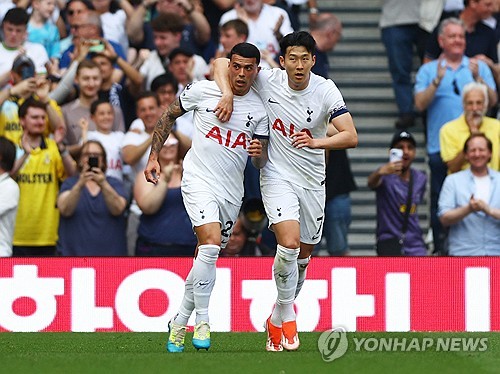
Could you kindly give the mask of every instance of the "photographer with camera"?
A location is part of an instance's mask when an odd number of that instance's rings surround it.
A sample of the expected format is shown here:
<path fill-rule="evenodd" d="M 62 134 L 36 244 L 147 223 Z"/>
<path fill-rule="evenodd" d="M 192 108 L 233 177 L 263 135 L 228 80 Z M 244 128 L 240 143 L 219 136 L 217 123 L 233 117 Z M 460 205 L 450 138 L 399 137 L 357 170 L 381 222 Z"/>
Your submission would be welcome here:
<path fill-rule="evenodd" d="M 125 190 L 121 181 L 113 177 L 106 176 L 107 160 L 106 151 L 100 142 L 91 140 L 83 144 L 78 164 L 79 173 L 69 178 L 63 182 L 57 199 L 57 203 L 61 216 L 59 227 L 59 239 L 57 245 L 58 252 L 65 256 L 127 256 L 125 208 L 127 204 Z"/>
<path fill-rule="evenodd" d="M 390 155 L 389 162 L 381 166 L 368 176 L 368 187 L 376 192 L 377 216 L 377 227 L 376 231 L 377 243 L 376 248 L 378 256 L 426 256 L 426 251 L 422 231 L 419 225 L 417 210 L 417 204 L 422 202 L 425 192 L 427 178 L 424 172 L 416 170 L 411 167 L 416 155 L 416 142 L 413 136 L 407 131 L 399 131 L 394 135 L 390 145 Z"/>

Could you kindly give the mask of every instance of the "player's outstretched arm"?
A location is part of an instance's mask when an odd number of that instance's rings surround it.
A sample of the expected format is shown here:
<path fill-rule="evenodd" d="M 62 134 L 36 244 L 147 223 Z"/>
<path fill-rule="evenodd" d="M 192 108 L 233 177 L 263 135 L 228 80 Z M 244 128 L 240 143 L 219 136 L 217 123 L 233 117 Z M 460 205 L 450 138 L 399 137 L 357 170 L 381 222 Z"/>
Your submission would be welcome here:
<path fill-rule="evenodd" d="M 159 153 L 165 141 L 168 137 L 172 129 L 175 120 L 186 112 L 181 107 L 178 97 L 162 114 L 155 127 L 152 138 L 151 150 L 149 156 L 148 162 L 144 171 L 145 176 L 147 181 L 155 184 L 158 182 L 160 175 L 160 166 L 158 160 Z"/>
<path fill-rule="evenodd" d="M 222 97 L 215 108 L 214 112 L 218 119 L 222 122 L 226 122 L 230 119 L 233 109 L 233 99 L 234 95 L 231 88 L 229 78 L 228 69 L 229 59 L 225 58 L 219 58 L 214 61 L 214 79 L 216 83 L 221 91 Z"/>
<path fill-rule="evenodd" d="M 250 141 L 250 145 L 248 149 L 249 156 L 251 157 L 251 161 L 254 166 L 258 169 L 263 168 L 267 162 L 268 158 L 268 150 L 267 152 L 268 147 L 269 139 L 253 139 Z"/>

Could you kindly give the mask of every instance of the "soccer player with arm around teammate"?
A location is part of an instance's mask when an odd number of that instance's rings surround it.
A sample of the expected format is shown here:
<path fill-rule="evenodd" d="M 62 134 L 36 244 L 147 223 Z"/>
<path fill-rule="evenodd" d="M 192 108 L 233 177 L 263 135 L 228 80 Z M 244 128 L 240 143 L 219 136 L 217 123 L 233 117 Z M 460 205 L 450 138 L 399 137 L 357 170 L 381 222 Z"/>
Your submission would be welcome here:
<path fill-rule="evenodd" d="M 250 43 L 241 43 L 234 46 L 230 54 L 229 71 L 229 84 L 234 97 L 234 109 L 232 119 L 226 123 L 221 123 L 215 114 L 214 109 L 223 96 L 214 81 L 198 81 L 187 86 L 179 98 L 175 100 L 163 114 L 155 128 L 149 160 L 144 173 L 149 182 L 156 183 L 161 176 L 158 155 L 173 126 L 175 119 L 188 111 L 194 111 L 194 130 L 191 149 L 187 153 L 183 163 L 184 169 L 181 186 L 184 203 L 198 240 L 198 249 L 193 266 L 186 279 L 184 297 L 178 313 L 169 323 L 169 337 L 166 348 L 170 352 L 183 352 L 187 321 L 194 309 L 196 313 L 196 322 L 192 344 L 198 349 L 210 347 L 210 334 L 208 310 L 210 296 L 214 286 L 216 273 L 216 262 L 220 249 L 226 246 L 238 216 L 244 192 L 243 181 L 243 172 L 249 155 L 255 167 L 262 168 L 267 160 L 267 149 L 269 130 L 269 121 L 261 98 L 250 88 L 259 70 L 260 51 Z"/>
<path fill-rule="evenodd" d="M 295 313 L 293 304 L 304 282 L 306 271 L 314 245 L 320 241 L 324 215 L 325 193 L 325 149 L 343 149 L 357 146 L 357 135 L 352 118 L 338 89 L 332 81 L 311 73 L 315 60 L 315 40 L 308 32 L 300 31 L 286 35 L 280 42 L 281 53 L 280 64 L 284 69 L 261 69 L 253 85 L 264 102 L 270 121 L 268 161 L 261 172 L 261 190 L 266 212 L 278 243 L 274 265 L 274 273 L 278 296 L 272 315 L 266 322 L 268 337 L 266 347 L 268 351 L 296 350 L 299 346 Z M 215 79 L 224 95 L 216 108 L 216 114 L 223 122 L 231 117 L 233 97 L 228 80 L 227 66 L 222 58 L 215 61 Z"/>

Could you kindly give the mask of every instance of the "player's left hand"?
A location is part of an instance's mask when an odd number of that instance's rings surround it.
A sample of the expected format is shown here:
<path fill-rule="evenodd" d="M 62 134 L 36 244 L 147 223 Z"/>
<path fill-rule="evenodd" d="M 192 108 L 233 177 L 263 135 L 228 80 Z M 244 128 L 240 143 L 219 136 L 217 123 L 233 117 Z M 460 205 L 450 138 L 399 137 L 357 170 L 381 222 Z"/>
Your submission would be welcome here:
<path fill-rule="evenodd" d="M 304 147 L 315 148 L 314 143 L 314 139 L 309 136 L 306 132 L 302 131 L 298 132 L 291 135 L 292 141 L 292 146 L 296 148 L 300 149 Z"/>
<path fill-rule="evenodd" d="M 158 180 L 159 180 L 161 168 L 159 162 L 155 159 L 149 158 L 148 162 L 144 171 L 144 174 L 147 181 L 154 184 L 157 184 Z"/>
<path fill-rule="evenodd" d="M 251 139 L 250 142 L 249 146 L 247 150 L 250 157 L 260 157 L 262 154 L 262 146 L 261 142 L 257 139 Z"/>

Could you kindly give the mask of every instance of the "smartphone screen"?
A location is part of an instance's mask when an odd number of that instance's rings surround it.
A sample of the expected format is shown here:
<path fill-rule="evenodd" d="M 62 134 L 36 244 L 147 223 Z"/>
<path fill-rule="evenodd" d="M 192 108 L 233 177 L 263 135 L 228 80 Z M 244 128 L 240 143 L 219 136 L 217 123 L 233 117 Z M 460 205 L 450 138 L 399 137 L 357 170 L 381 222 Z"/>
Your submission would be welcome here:
<path fill-rule="evenodd" d="M 35 72 L 34 67 L 29 65 L 26 65 L 22 67 L 21 72 L 21 76 L 23 80 L 34 77 L 35 76 Z"/>
<path fill-rule="evenodd" d="M 90 168 L 97 167 L 98 167 L 98 158 L 96 157 L 89 157 L 88 162 Z"/>
<path fill-rule="evenodd" d="M 90 41 L 92 45 L 89 49 L 89 52 L 99 53 L 104 51 L 105 47 L 102 41 L 101 41 L 97 39 L 92 39 Z"/>
<path fill-rule="evenodd" d="M 390 151 L 389 162 L 394 162 L 401 161 L 403 157 L 403 152 L 401 149 L 397 148 L 394 148 L 390 149 Z"/>

